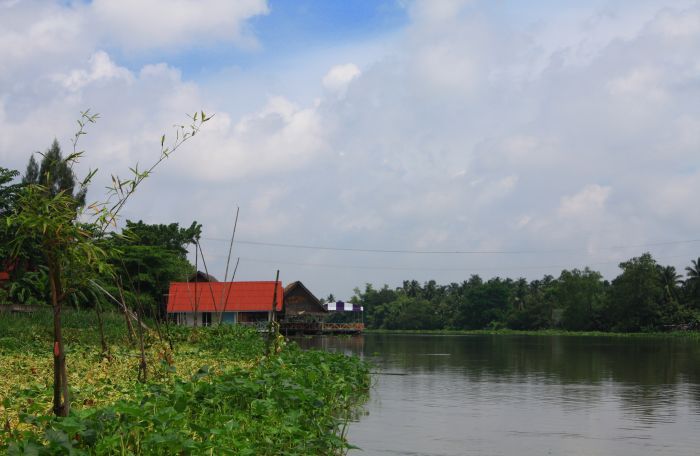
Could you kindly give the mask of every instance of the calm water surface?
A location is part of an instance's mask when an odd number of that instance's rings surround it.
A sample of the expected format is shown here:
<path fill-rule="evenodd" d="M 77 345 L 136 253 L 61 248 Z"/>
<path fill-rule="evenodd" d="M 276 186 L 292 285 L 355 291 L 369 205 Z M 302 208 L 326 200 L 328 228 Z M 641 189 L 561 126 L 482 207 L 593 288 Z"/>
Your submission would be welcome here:
<path fill-rule="evenodd" d="M 365 335 L 351 338 L 324 337 L 304 340 L 305 345 L 360 355 L 374 364 L 374 386 L 362 417 L 350 427 L 349 440 L 364 451 L 351 451 L 350 455 L 646 455 L 700 455 L 700 342 L 682 339 L 533 336 L 465 336 Z"/>

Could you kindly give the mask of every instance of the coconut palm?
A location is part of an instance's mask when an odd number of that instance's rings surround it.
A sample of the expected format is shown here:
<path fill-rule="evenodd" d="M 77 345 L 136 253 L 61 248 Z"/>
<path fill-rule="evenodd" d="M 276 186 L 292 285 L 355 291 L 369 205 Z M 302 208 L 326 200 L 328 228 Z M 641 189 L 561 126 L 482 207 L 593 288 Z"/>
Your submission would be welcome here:
<path fill-rule="evenodd" d="M 678 300 L 678 286 L 683 283 L 681 275 L 677 273 L 676 268 L 672 266 L 660 266 L 659 268 L 660 276 L 666 295 L 668 303 L 672 300 Z"/>
<path fill-rule="evenodd" d="M 700 257 L 696 260 L 691 260 L 691 266 L 686 267 L 687 278 L 685 282 L 685 286 L 689 294 L 693 300 L 697 301 L 700 294 Z"/>
<path fill-rule="evenodd" d="M 696 260 L 692 260 L 691 262 L 691 266 L 689 266 L 685 268 L 687 273 L 688 279 L 689 280 L 696 280 L 700 279 L 700 257 Z"/>

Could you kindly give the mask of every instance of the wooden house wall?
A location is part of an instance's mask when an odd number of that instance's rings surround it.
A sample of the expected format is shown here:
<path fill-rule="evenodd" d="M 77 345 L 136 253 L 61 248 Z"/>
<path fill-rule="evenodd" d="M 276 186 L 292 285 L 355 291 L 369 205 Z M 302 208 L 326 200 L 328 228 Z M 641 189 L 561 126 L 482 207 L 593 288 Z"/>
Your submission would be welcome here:
<path fill-rule="evenodd" d="M 309 295 L 303 287 L 297 287 L 285 294 L 284 301 L 284 308 L 285 316 L 291 316 L 303 314 L 326 314 L 325 309 L 323 308 L 315 297 Z"/>

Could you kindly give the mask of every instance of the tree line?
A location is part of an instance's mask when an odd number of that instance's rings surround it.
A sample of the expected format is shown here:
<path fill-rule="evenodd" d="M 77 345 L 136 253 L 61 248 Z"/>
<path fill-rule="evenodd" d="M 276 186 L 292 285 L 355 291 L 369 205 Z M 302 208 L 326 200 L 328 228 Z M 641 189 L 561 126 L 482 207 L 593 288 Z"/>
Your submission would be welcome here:
<path fill-rule="evenodd" d="M 91 270 L 89 276 L 76 280 L 66 277 L 72 283 L 71 292 L 66 295 L 67 303 L 75 308 L 93 308 L 97 305 L 114 306 L 109 297 L 91 284 L 94 280 L 113 296 L 123 299 L 131 308 L 139 307 L 147 315 L 154 316 L 158 315 L 170 282 L 184 280 L 193 273 L 195 268 L 186 258 L 188 245 L 197 243 L 201 234 L 201 225 L 195 221 L 187 228 L 180 227 L 177 223 L 165 224 L 149 224 L 127 220 L 122 230 L 105 233 L 93 233 L 91 241 L 105 253 L 104 262 L 111 267 L 106 275 L 97 269 Z M 4 222 L 10 214 L 20 212 L 19 199 L 21 192 L 33 185 L 40 185 L 48 198 L 65 193 L 73 203 L 75 214 L 86 204 L 86 188 L 80 188 L 75 175 L 64 157 L 58 142 L 54 140 L 50 147 L 36 160 L 36 153 L 30 156 L 26 169 L 18 184 L 13 181 L 21 175 L 18 171 L 0 168 L 0 222 Z M 0 224 L 0 269 L 10 271 L 10 280 L 4 289 L 0 289 L 0 303 L 11 303 L 27 305 L 43 305 L 51 302 L 51 291 L 46 253 L 40 238 L 28 239 L 20 248 L 13 251 L 10 247 L 16 233 L 5 222 Z M 79 275 L 86 271 L 75 270 Z"/>
<path fill-rule="evenodd" d="M 588 268 L 562 271 L 558 278 L 549 275 L 537 280 L 492 278 L 487 281 L 475 274 L 462 282 L 439 285 L 433 280 L 421 284 L 417 280 L 405 281 L 400 288 L 391 289 L 386 285 L 379 289 L 367 284 L 363 290 L 356 289 L 352 301 L 365 309 L 365 322 L 369 328 L 425 330 L 454 329 L 499 329 L 504 328 L 530 330 L 557 328 L 580 331 L 655 331 L 673 328 L 700 328 L 700 258 L 691 262 L 682 275 L 672 266 L 661 265 L 648 252 L 619 264 L 622 272 L 612 281 L 605 280 L 601 274 Z M 183 281 L 196 270 L 186 257 L 188 246 L 197 243 L 201 235 L 201 226 L 196 221 L 184 229 L 177 224 L 149 224 L 127 220 L 121 232 L 89 233 L 90 241 L 103 255 L 104 268 L 83 269 L 75 262 L 63 270 L 64 280 L 69 286 L 65 296 L 66 302 L 74 307 L 93 308 L 98 304 L 113 305 L 109 298 L 93 286 L 93 282 L 101 283 L 106 291 L 146 315 L 157 316 L 162 310 L 163 297 L 171 281 Z M 11 280 L 0 292 L 0 302 L 34 305 L 51 302 L 48 258 L 40 236 L 25 239 L 18 250 L 10 248 L 16 241 L 16 230 L 4 222 L 8 217 L 21 213 L 20 198 L 27 189 L 39 186 L 49 199 L 65 193 L 72 213 L 76 215 L 85 204 L 86 188 L 78 183 L 55 140 L 38 161 L 32 153 L 20 183 L 14 181 L 21 175 L 18 171 L 0 168 L 0 260 L 5 262 L 0 268 L 11 271 Z M 74 219 L 67 224 L 88 231 L 95 228 Z M 337 314 L 331 317 L 335 322 L 354 316 Z"/>
<path fill-rule="evenodd" d="M 142 318 L 148 309 L 139 295 L 144 291 L 138 286 L 139 282 L 156 283 L 157 279 L 147 276 L 151 271 L 140 272 L 141 257 L 133 259 L 137 267 L 135 275 L 128 271 L 128 257 L 124 254 L 142 241 L 135 231 L 181 232 L 176 225 L 164 230 L 133 224 L 119 234 L 114 231 L 122 209 L 143 181 L 168 157 L 199 132 L 202 125 L 210 119 L 203 111 L 189 116 L 190 125 L 175 125 L 175 138 L 166 144 L 166 134 L 160 137 L 160 153 L 145 170 L 134 165 L 126 179 L 112 173 L 104 198 L 85 205 L 87 190 L 97 170 L 91 170 L 80 180 L 74 175 L 74 166 L 86 154 L 77 147 L 81 137 L 87 134 L 86 126 L 95 123 L 100 116 L 85 110 L 77 121 L 79 127 L 72 139 L 73 150 L 64 158 L 56 139 L 45 153 L 36 153 L 42 157 L 40 165 L 32 154 L 21 183 L 13 183 L 19 172 L 0 167 L 0 259 L 12 274 L 9 289 L 0 288 L 0 303 L 21 301 L 50 303 L 53 310 L 53 409 L 56 416 L 68 416 L 71 404 L 62 327 L 63 308 L 67 305 L 91 305 L 96 311 L 104 358 L 112 359 L 105 340 L 101 305 L 105 296 L 116 302 L 123 312 L 129 328 L 129 335 L 132 342 L 131 319 L 136 320 L 140 349 L 139 380 L 146 381 L 147 372 Z M 124 286 L 124 274 L 137 305 L 129 307 L 126 297 L 128 289 Z M 198 236 L 198 225 L 193 222 L 189 235 Z M 119 298 L 108 292 L 104 286 L 117 288 Z M 184 258 L 184 254 L 175 249 L 174 254 Z"/>
<path fill-rule="evenodd" d="M 378 290 L 369 283 L 362 289 L 356 289 L 352 301 L 364 307 L 364 321 L 368 328 L 395 330 L 470 330 L 493 329 L 535 330 L 556 328 L 575 331 L 610 331 L 629 332 L 700 328 L 700 258 L 691 261 L 684 278 L 673 266 L 660 265 L 649 252 L 619 264 L 621 273 L 611 281 L 605 280 L 599 272 L 587 268 L 562 271 L 558 278 L 548 275 L 536 280 L 502 278 L 498 277 L 485 280 L 475 274 L 462 282 L 439 285 L 433 280 L 421 283 L 415 280 L 404 281 L 401 287 L 391 289 L 386 285 Z M 350 318 L 339 314 L 335 319 Z"/>

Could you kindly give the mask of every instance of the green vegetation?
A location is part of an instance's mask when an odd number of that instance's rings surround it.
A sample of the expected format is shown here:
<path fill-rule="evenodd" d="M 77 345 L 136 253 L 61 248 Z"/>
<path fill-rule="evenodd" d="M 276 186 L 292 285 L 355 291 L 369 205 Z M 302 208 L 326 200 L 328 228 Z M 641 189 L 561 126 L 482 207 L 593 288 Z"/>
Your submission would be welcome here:
<path fill-rule="evenodd" d="M 97 316 L 103 354 L 110 357 L 104 337 L 101 303 L 94 290 L 105 291 L 96 281 L 106 279 L 120 290 L 120 304 L 128 322 L 133 312 L 128 308 L 122 289 L 122 282 L 115 276 L 114 265 L 108 260 L 121 254 L 109 250 L 110 245 L 102 240 L 108 231 L 115 227 L 121 210 L 143 181 L 169 156 L 197 133 L 205 122 L 210 119 L 203 111 L 190 116 L 191 124 L 176 126 L 175 140 L 169 146 L 165 146 L 166 136 L 161 136 L 159 156 L 148 169 L 139 171 L 138 165 L 130 169 L 131 175 L 127 180 L 111 174 L 112 184 L 103 200 L 93 202 L 86 209 L 84 203 L 88 187 L 97 170 L 89 171 L 83 180 L 78 181 L 73 171 L 75 165 L 85 154 L 76 147 L 89 124 L 94 124 L 99 116 L 86 110 L 77 121 L 79 128 L 72 140 L 73 152 L 64 158 L 56 140 L 44 155 L 40 167 L 32 155 L 21 185 L 10 200 L 13 204 L 2 216 L 1 224 L 8 229 L 1 235 L 10 242 L 6 262 L 17 269 L 39 274 L 30 284 L 43 284 L 42 294 L 47 297 L 53 310 L 53 338 L 52 351 L 54 360 L 53 397 L 53 412 L 58 416 L 69 416 L 71 404 L 66 363 L 66 349 L 62 334 L 62 318 L 64 306 L 72 302 L 76 304 L 92 299 Z M 141 320 L 144 315 L 144 307 L 138 296 L 135 317 L 140 348 L 139 380 L 146 381 L 147 368 Z M 8 178 L 14 177 L 15 172 L 3 170 L 0 182 L 2 200 L 8 200 Z M 11 284 L 10 295 L 2 294 L 3 301 L 26 297 L 27 293 L 19 293 Z M 130 278 L 131 291 L 137 293 Z M 124 269 L 129 271 L 123 260 Z"/>
<path fill-rule="evenodd" d="M 71 392 L 71 414 L 66 418 L 48 415 L 52 402 L 51 361 L 45 354 L 52 341 L 52 316 L 50 312 L 21 316 L 0 313 L 0 360 L 4 376 L 0 389 L 0 452 L 18 454 L 229 454 L 276 455 L 342 454 L 349 446 L 344 437 L 344 428 L 356 406 L 366 398 L 369 382 L 368 367 L 357 358 L 316 351 L 302 351 L 293 345 L 286 345 L 272 355 L 266 353 L 264 341 L 257 332 L 238 326 L 226 326 L 203 328 L 164 327 L 173 349 L 153 331 L 146 334 L 147 354 L 151 370 L 148 383 L 138 382 L 138 347 L 129 343 L 123 316 L 111 313 L 104 313 L 105 338 L 113 354 L 108 360 L 102 352 L 95 312 L 65 312 L 64 337 L 68 348 Z"/>
<path fill-rule="evenodd" d="M 628 332 L 651 332 L 700 329 L 700 257 L 687 268 L 688 277 L 684 282 L 673 266 L 658 265 L 649 252 L 620 264 L 621 274 L 610 282 L 603 279 L 601 274 L 591 269 L 563 271 L 558 278 L 547 276 L 540 280 L 510 279 L 494 278 L 484 282 L 477 274 L 460 283 L 439 286 L 434 280 L 421 284 L 416 281 L 404 281 L 403 286 L 394 290 L 386 286 L 378 290 L 367 284 L 364 290 L 357 289 L 352 301 L 365 307 L 365 324 L 369 329 L 388 330 L 519 330 L 528 331 L 549 329 L 571 331 Z M 333 315 L 336 322 L 353 316 Z"/>
<path fill-rule="evenodd" d="M 409 334 L 432 335 L 481 335 L 504 336 L 560 336 L 583 337 L 649 338 L 649 337 L 691 339 L 700 339 L 700 332 L 694 331 L 647 332 L 615 332 L 593 331 L 572 331 L 561 329 L 519 330 L 508 329 L 490 330 L 461 330 L 449 329 L 427 330 L 398 330 L 376 329 L 369 329 L 364 332 L 372 334 Z"/>
<path fill-rule="evenodd" d="M 141 221 L 135 222 L 128 220 L 121 233 L 113 233 L 101 242 L 110 253 L 108 261 L 113 267 L 115 281 L 105 276 L 101 281 L 107 290 L 114 296 L 124 293 L 127 302 L 140 305 L 148 316 L 156 316 L 160 314 L 161 305 L 164 301 L 163 297 L 168 291 L 170 281 L 184 281 L 196 271 L 186 258 L 188 244 L 196 244 L 201 234 L 201 225 L 194 221 L 189 228 L 180 228 L 176 222 L 168 225 L 158 224 L 146 224 Z"/>

